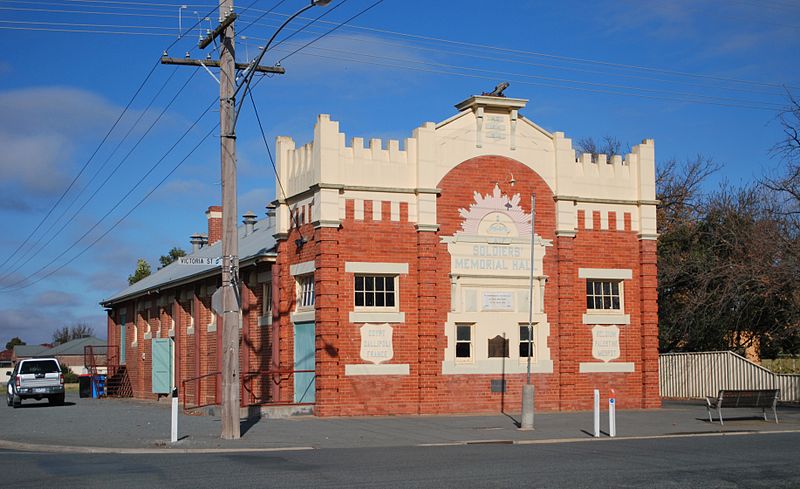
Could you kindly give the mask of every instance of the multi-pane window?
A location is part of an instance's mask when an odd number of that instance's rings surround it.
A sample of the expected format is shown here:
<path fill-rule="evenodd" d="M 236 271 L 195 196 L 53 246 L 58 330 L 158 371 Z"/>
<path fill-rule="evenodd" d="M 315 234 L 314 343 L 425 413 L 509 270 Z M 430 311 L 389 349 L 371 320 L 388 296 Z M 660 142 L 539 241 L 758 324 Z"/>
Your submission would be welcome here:
<path fill-rule="evenodd" d="M 519 335 L 520 339 L 519 348 L 519 358 L 526 358 L 529 356 L 533 356 L 532 352 L 535 350 L 535 346 L 533 343 L 533 338 L 529 336 L 529 328 L 528 324 L 520 325 L 519 328 Z M 531 330 L 536 326 L 532 325 Z M 530 340 L 530 350 L 529 347 L 529 338 Z"/>
<path fill-rule="evenodd" d="M 272 282 L 267 282 L 263 284 L 262 305 L 262 316 L 271 316 L 272 308 Z M 312 286 L 313 289 L 313 283 Z"/>
<path fill-rule="evenodd" d="M 586 285 L 586 295 L 587 309 L 592 310 L 604 310 L 617 311 L 621 309 L 620 281 L 598 280 L 587 280 Z"/>
<path fill-rule="evenodd" d="M 395 286 L 396 276 L 390 275 L 368 275 L 356 274 L 354 286 L 354 305 L 357 307 L 380 308 L 395 308 L 396 304 L 396 288 Z"/>
<path fill-rule="evenodd" d="M 308 274 L 297 277 L 298 287 L 297 309 L 308 309 L 314 307 L 314 274 Z"/>
<path fill-rule="evenodd" d="M 471 359 L 472 357 L 472 325 L 456 325 L 456 358 L 464 360 Z"/>

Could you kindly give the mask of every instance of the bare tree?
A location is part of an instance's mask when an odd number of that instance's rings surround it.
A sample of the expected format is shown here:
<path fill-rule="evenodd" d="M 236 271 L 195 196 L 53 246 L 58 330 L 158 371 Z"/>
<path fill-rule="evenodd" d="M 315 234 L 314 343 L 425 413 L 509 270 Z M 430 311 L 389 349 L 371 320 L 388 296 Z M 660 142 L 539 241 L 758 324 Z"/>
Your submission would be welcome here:
<path fill-rule="evenodd" d="M 702 191 L 702 186 L 710 176 L 720 169 L 719 165 L 709 158 L 699 155 L 695 159 L 686 161 L 681 163 L 674 159 L 657 164 L 656 177 L 657 200 L 659 200 L 658 217 L 659 232 L 664 232 L 671 229 L 675 226 L 696 220 L 702 212 L 701 205 L 704 195 Z"/>
<path fill-rule="evenodd" d="M 53 340 L 53 344 L 57 345 L 65 343 L 69 341 L 86 337 L 94 336 L 94 329 L 85 323 L 77 323 L 71 326 L 64 326 L 55 330 L 52 335 Z"/>
<path fill-rule="evenodd" d="M 784 165 L 777 176 L 764 178 L 760 183 L 772 193 L 771 210 L 775 215 L 782 219 L 787 228 L 786 231 L 789 239 L 797 239 L 800 234 L 800 101 L 788 93 L 789 106 L 780 114 L 779 119 L 783 130 L 784 138 L 772 148 L 772 155 L 780 158 Z M 794 251 L 800 252 L 795 246 Z"/>
<path fill-rule="evenodd" d="M 604 154 L 608 155 L 608 161 L 615 155 L 623 155 L 622 144 L 617 138 L 610 136 L 605 136 L 599 143 L 592 138 L 582 138 L 576 142 L 576 148 L 583 153 L 591 154 L 593 161 L 597 161 L 598 154 Z M 630 152 L 630 146 L 628 146 L 626 152 Z"/>

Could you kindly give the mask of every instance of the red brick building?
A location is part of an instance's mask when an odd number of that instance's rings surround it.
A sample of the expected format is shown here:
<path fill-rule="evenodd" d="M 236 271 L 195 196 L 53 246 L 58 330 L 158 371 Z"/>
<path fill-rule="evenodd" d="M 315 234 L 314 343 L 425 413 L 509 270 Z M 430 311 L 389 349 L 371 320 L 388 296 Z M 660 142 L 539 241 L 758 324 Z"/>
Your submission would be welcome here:
<path fill-rule="evenodd" d="M 645 408 L 659 406 L 658 383 L 654 144 L 647 139 L 624 157 L 577 155 L 564 133 L 550 133 L 518 114 L 527 100 L 477 95 L 457 105 L 458 114 L 440 123 L 424 123 L 405 142 L 372 140 L 367 148 L 360 137 L 347 143 L 337 124 L 324 115 L 318 118 L 312 142 L 298 148 L 290 138 L 277 138 L 277 163 L 280 180 L 273 216 L 240 229 L 243 403 L 282 403 L 310 405 L 319 416 L 344 415 L 493 412 L 518 410 L 529 358 L 538 410 L 590 409 L 593 389 L 615 390 L 621 408 Z M 148 344 L 154 338 L 175 338 L 175 383 L 189 379 L 180 395 L 198 405 L 219 402 L 214 372 L 220 369 L 218 321 L 211 311 L 211 296 L 219 284 L 218 265 L 187 272 L 192 265 L 173 264 L 102 303 L 109 309 L 109 345 L 123 345 L 133 395 L 152 396 Z M 219 257 L 218 244 L 199 248 L 192 257 Z M 216 208 L 209 209 L 209 242 L 215 242 Z"/>

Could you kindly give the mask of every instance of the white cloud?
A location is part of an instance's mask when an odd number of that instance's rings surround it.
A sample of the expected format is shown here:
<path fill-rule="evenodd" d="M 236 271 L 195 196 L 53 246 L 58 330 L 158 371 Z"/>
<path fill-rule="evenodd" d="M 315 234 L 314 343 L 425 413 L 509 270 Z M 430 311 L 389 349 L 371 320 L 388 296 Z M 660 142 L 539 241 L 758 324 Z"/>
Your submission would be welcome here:
<path fill-rule="evenodd" d="M 362 34 L 334 34 L 305 48 L 282 62 L 288 72 L 281 79 L 290 79 L 294 82 L 313 82 L 317 88 L 321 85 L 338 89 L 337 95 L 359 97 L 375 94 L 385 94 L 392 90 L 406 90 L 411 85 L 422 83 L 420 74 L 404 68 L 416 61 L 424 62 L 430 59 L 419 50 L 399 42 L 389 42 L 381 37 Z M 304 45 L 308 40 L 296 40 L 274 49 L 274 55 L 276 59 L 289 55 L 296 49 Z M 353 83 L 354 76 L 359 77 L 357 83 Z M 380 79 L 380 83 L 367 82 Z"/>
<path fill-rule="evenodd" d="M 0 132 L 0 147 L 4 148 L 0 155 L 0 170 L 4 184 L 21 185 L 27 190 L 37 194 L 43 194 L 55 191 L 64 187 L 68 183 L 63 156 L 72 153 L 73 145 L 65 135 L 55 133 L 36 135 L 16 135 Z"/>
<path fill-rule="evenodd" d="M 78 144 L 96 138 L 98 133 L 108 128 L 121 110 L 105 99 L 85 90 L 62 87 L 39 87 L 0 92 L 0 111 L 4 116 L 4 121 L 0 127 L 0 146 L 3 150 L 0 154 L 0 188 L 6 196 L 0 203 L 3 208 L 11 210 L 25 208 L 27 200 L 41 197 L 64 189 L 72 169 L 72 157 Z"/>
<path fill-rule="evenodd" d="M 43 307 L 61 306 L 77 304 L 80 301 L 77 295 L 62 291 L 50 290 L 41 293 L 34 299 L 33 303 L 38 306 Z"/>
<path fill-rule="evenodd" d="M 241 215 L 248 211 L 252 211 L 257 214 L 258 219 L 263 219 L 265 215 L 265 206 L 275 198 L 275 193 L 273 189 L 265 188 L 255 188 L 239 196 L 237 206 Z"/>

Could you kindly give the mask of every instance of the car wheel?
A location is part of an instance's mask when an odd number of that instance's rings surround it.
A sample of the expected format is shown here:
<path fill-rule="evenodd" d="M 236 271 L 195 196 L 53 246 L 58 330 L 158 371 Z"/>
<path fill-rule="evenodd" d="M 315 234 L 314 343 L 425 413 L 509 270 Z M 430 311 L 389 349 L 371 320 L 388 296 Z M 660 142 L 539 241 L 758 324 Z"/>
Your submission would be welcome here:
<path fill-rule="evenodd" d="M 61 394 L 55 395 L 48 398 L 48 402 L 51 404 L 56 405 L 63 405 L 64 403 L 65 398 L 65 394 Z"/>
<path fill-rule="evenodd" d="M 11 396 L 7 395 L 7 406 L 12 406 L 13 404 Z"/>
<path fill-rule="evenodd" d="M 21 398 L 18 396 L 13 396 L 12 403 L 13 407 L 16 408 L 20 406 L 21 404 Z"/>

